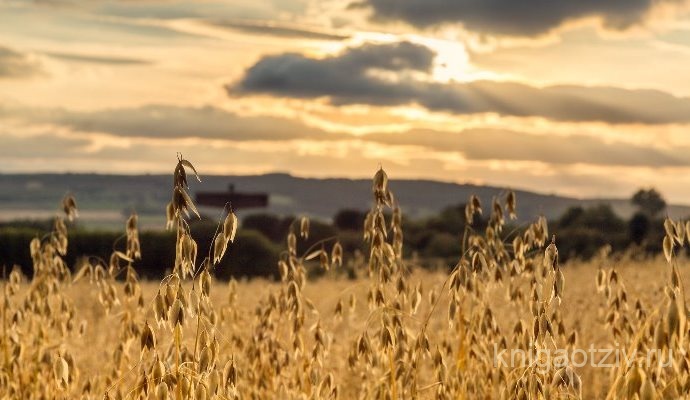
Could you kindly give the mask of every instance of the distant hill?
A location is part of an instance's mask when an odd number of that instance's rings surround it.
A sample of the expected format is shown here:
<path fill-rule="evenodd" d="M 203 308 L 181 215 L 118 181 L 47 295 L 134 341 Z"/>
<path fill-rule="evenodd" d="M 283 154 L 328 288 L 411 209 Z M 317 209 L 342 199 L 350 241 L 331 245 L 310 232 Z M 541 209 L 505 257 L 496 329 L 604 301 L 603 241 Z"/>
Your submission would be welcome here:
<path fill-rule="evenodd" d="M 54 214 L 64 193 L 74 193 L 83 217 L 83 224 L 96 227 L 113 227 L 123 223 L 125 214 L 134 209 L 140 214 L 143 226 L 162 227 L 165 207 L 170 198 L 171 177 L 167 175 L 135 175 L 59 174 L 0 174 L 0 220 L 44 218 Z M 264 211 L 282 214 L 305 214 L 324 219 L 331 218 L 338 210 L 346 208 L 367 209 L 371 203 L 371 181 L 364 179 L 319 179 L 294 177 L 287 174 L 277 173 L 253 176 L 203 176 L 203 182 L 190 181 L 191 191 L 225 191 L 231 183 L 237 192 L 262 192 L 270 194 L 269 208 L 260 210 L 241 210 L 240 215 Z M 390 185 L 407 216 L 417 218 L 434 214 L 447 206 L 465 202 L 472 193 L 478 195 L 487 209 L 493 197 L 505 193 L 504 188 L 423 180 L 392 180 Z M 635 211 L 628 199 L 580 199 L 516 190 L 520 220 L 531 220 L 542 214 L 550 218 L 557 218 L 568 208 L 575 205 L 588 206 L 604 203 L 610 204 L 621 217 L 629 217 Z M 671 206 L 667 211 L 675 218 L 690 216 L 690 206 Z M 214 216 L 219 210 L 203 209 L 207 213 Z"/>

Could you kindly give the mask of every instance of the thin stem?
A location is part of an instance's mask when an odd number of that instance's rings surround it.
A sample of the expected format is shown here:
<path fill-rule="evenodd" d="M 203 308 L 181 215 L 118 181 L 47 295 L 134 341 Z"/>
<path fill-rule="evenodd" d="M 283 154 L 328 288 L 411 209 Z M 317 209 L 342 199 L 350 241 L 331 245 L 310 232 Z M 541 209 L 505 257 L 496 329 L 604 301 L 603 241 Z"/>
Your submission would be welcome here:
<path fill-rule="evenodd" d="M 225 215 L 226 211 L 232 212 L 232 202 L 226 202 L 220 215 L 218 225 L 217 223 L 216 229 L 214 233 L 213 238 L 209 246 L 208 254 L 207 259 L 209 260 L 209 264 L 213 267 L 214 265 L 211 261 L 211 253 L 214 247 L 215 241 L 219 233 L 220 227 L 222 223 L 223 216 Z M 200 270 L 200 268 L 196 268 L 192 278 L 193 282 Z M 229 207 L 229 210 L 226 209 Z M 203 266 L 203 261 L 202 264 Z"/>
<path fill-rule="evenodd" d="M 182 386 L 180 378 L 180 348 L 181 344 L 180 331 L 181 329 L 179 324 L 176 324 L 174 330 L 176 353 L 176 400 L 182 400 Z"/>
<path fill-rule="evenodd" d="M 3 331 L 3 335 L 2 337 L 4 346 L 4 351 L 5 371 L 7 371 L 10 378 L 12 377 L 12 368 L 10 368 L 9 351 L 9 343 L 8 339 L 9 337 L 7 333 L 7 314 L 8 306 L 7 301 L 9 300 L 6 296 L 4 301 L 3 299 L 3 305 L 2 309 L 3 313 L 2 315 Z M 8 283 L 5 283 L 5 288 Z"/>
<path fill-rule="evenodd" d="M 320 245 L 322 245 L 329 241 L 338 239 L 338 236 L 332 236 L 318 241 L 311 246 L 304 252 L 302 257 L 300 259 L 302 263 L 304 262 L 304 258 L 311 253 L 311 251 Z"/>
<path fill-rule="evenodd" d="M 197 360 L 197 355 L 199 339 L 199 332 L 200 326 L 201 314 L 200 310 L 197 310 L 197 321 L 195 338 L 194 355 L 194 360 Z"/>
<path fill-rule="evenodd" d="M 393 354 L 393 349 L 392 346 L 389 350 L 389 360 L 390 374 L 391 396 L 391 400 L 398 400 L 397 391 L 396 375 L 395 364 Z"/>
<path fill-rule="evenodd" d="M 115 239 L 112 246 L 113 252 L 116 251 L 117 251 L 115 247 L 116 247 L 117 243 L 121 240 L 127 237 L 127 236 L 126 232 L 125 234 L 122 234 Z"/>

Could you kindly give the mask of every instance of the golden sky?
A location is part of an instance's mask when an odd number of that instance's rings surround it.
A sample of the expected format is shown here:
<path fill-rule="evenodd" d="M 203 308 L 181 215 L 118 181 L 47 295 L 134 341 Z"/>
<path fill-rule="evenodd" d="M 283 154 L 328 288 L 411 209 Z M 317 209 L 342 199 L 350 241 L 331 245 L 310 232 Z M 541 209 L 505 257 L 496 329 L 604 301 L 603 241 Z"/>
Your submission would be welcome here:
<path fill-rule="evenodd" d="M 690 203 L 690 15 L 687 2 L 679 0 L 500 0 L 479 2 L 471 0 L 196 0 L 190 1 L 0 0 L 0 173 L 37 172 L 168 173 L 179 151 L 206 174 L 251 174 L 277 171 L 312 177 L 369 177 L 382 164 L 392 178 L 420 178 L 488 184 L 582 197 L 626 197 L 642 186 L 655 186 L 674 203 Z"/>

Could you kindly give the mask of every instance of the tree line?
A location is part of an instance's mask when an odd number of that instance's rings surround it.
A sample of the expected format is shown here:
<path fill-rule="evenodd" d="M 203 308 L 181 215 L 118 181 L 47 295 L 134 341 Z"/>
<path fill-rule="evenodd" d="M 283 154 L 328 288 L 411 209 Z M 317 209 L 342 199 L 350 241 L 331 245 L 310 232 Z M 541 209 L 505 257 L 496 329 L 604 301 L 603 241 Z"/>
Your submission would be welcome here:
<path fill-rule="evenodd" d="M 559 218 L 549 221 L 550 232 L 557 235 L 560 254 L 563 261 L 573 257 L 587 259 L 593 256 L 606 244 L 614 251 L 634 250 L 639 257 L 659 254 L 664 233 L 663 221 L 666 202 L 655 189 L 640 189 L 631 199 L 637 210 L 627 221 L 614 212 L 610 205 L 604 204 L 586 208 L 578 206 L 569 208 Z M 275 276 L 277 272 L 276 264 L 284 251 L 286 237 L 291 230 L 299 231 L 299 220 L 294 216 L 281 216 L 261 213 L 246 216 L 243 220 L 235 242 L 230 247 L 218 271 L 218 277 L 241 276 Z M 405 256 L 414 256 L 430 265 L 429 260 L 452 265 L 462 251 L 461 236 L 466 226 L 465 203 L 447 207 L 437 215 L 421 219 L 403 219 Z M 338 239 L 347 255 L 356 256 L 366 250 L 361 236 L 366 212 L 347 208 L 338 212 L 330 222 L 311 220 L 309 238 L 299 242 L 299 251 L 304 252 L 324 241 L 331 243 Z M 29 243 L 32 238 L 43 235 L 50 230 L 50 221 L 25 221 L 0 224 L 0 266 L 10 267 L 18 263 L 29 274 L 31 262 Z M 158 278 L 171 268 L 175 257 L 175 236 L 167 231 L 143 231 L 140 236 L 142 259 L 138 263 L 138 270 L 143 277 Z M 95 260 L 108 260 L 111 252 L 116 249 L 121 238 L 121 232 L 89 231 L 72 228 L 69 234 L 69 250 L 66 260 L 70 265 L 78 265 L 85 256 Z M 218 221 L 203 219 L 190 221 L 191 233 L 198 243 L 200 261 L 208 253 Z M 470 229 L 485 230 L 488 216 L 475 214 Z M 521 226 L 508 224 L 505 229 L 507 244 L 511 243 L 513 235 L 521 234 Z"/>

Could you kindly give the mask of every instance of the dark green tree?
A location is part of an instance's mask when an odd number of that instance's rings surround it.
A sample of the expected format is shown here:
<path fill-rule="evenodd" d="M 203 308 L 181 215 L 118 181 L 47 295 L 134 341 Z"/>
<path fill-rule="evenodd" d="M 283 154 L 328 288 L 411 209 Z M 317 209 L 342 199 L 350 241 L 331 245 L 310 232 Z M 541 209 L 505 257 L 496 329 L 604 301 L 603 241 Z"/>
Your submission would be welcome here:
<path fill-rule="evenodd" d="M 631 199 L 631 202 L 639 208 L 644 213 L 653 218 L 666 208 L 666 202 L 663 198 L 660 193 L 653 188 L 648 189 L 641 189 L 636 192 Z"/>
<path fill-rule="evenodd" d="M 241 225 L 243 229 L 247 229 L 256 230 L 272 241 L 277 242 L 284 240 L 287 234 L 289 223 L 286 225 L 281 217 L 271 214 L 259 213 L 246 216 L 243 220 Z"/>
<path fill-rule="evenodd" d="M 630 240 L 639 246 L 647 236 L 649 232 L 650 228 L 650 220 L 648 216 L 644 213 L 638 212 L 630 219 L 629 224 L 629 228 Z"/>
<path fill-rule="evenodd" d="M 362 231 L 364 222 L 367 213 L 359 210 L 348 209 L 339 210 L 334 217 L 334 224 L 339 230 L 356 231 Z"/>
<path fill-rule="evenodd" d="M 585 212 L 584 208 L 580 206 L 572 206 L 565 211 L 558 221 L 558 226 L 561 228 L 565 228 L 569 227 L 574 226 L 579 223 L 579 221 Z"/>

